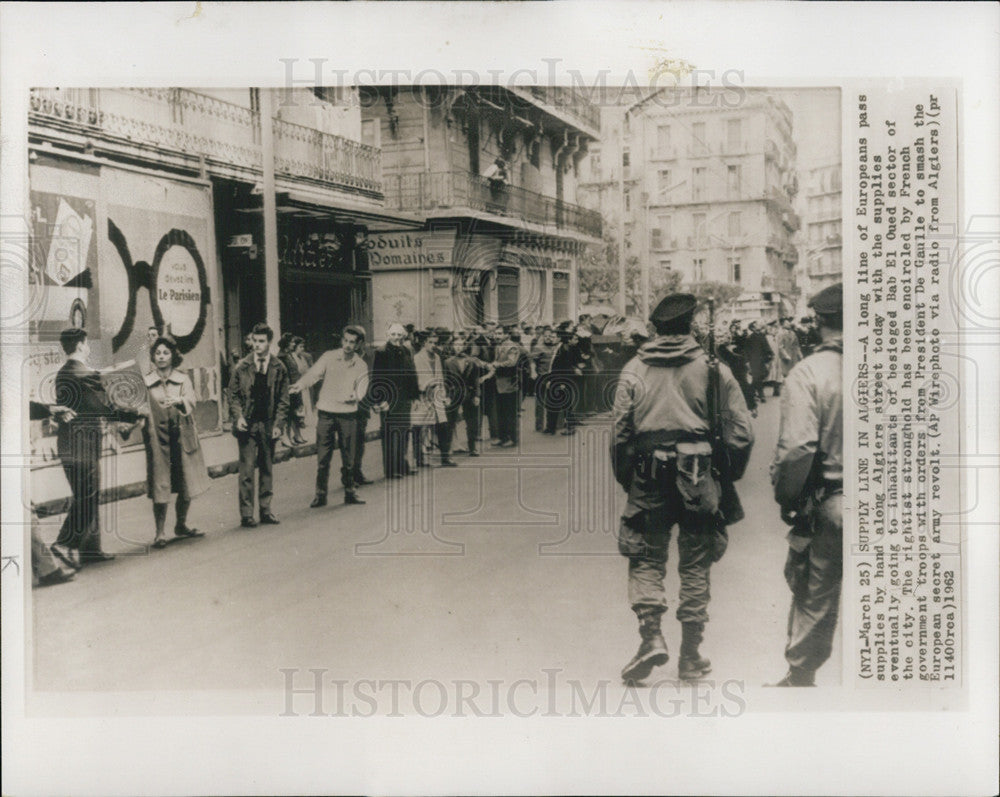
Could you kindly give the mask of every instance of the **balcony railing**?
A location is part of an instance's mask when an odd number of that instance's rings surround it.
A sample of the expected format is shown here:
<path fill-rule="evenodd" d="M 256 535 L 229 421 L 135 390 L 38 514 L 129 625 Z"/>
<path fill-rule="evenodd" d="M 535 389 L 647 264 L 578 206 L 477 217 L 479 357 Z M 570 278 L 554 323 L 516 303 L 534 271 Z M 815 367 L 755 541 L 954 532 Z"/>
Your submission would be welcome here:
<path fill-rule="evenodd" d="M 651 236 L 650 249 L 654 251 L 670 251 L 678 249 L 678 239 L 674 237 L 666 237 L 661 235 L 657 236 L 655 234 Z"/>
<path fill-rule="evenodd" d="M 530 86 L 530 92 L 536 99 L 569 115 L 584 123 L 592 129 L 600 130 L 600 108 L 595 105 L 584 95 L 574 88 L 562 87 Z"/>
<path fill-rule="evenodd" d="M 772 187 L 767 189 L 764 196 L 765 201 L 773 204 L 781 216 L 781 220 L 785 227 L 792 232 L 796 231 L 801 227 L 801 222 L 800 218 L 793 208 L 788 194 L 783 190 Z"/>
<path fill-rule="evenodd" d="M 595 237 L 601 237 L 602 219 L 598 212 L 515 186 L 499 186 L 487 179 L 472 173 L 455 171 L 446 172 L 403 174 L 387 177 L 384 181 L 386 207 L 405 211 L 454 209 L 460 213 L 464 209 L 483 212 L 532 223 L 580 232 Z"/>
<path fill-rule="evenodd" d="M 300 125 L 280 120 L 274 120 L 275 171 L 292 176 L 304 177 L 364 191 L 381 192 L 381 153 L 378 149 L 338 136 Z"/>
<path fill-rule="evenodd" d="M 259 113 L 246 107 L 183 88 L 160 88 L 156 89 L 33 89 L 30 98 L 30 120 L 32 124 L 80 132 L 92 137 L 101 137 L 113 144 L 157 147 L 190 156 L 204 156 L 209 170 L 226 166 L 254 172 L 262 170 L 262 151 Z M 305 178 L 356 191 L 381 194 L 381 150 L 328 133 L 275 119 L 273 123 L 276 171 L 294 178 Z"/>
<path fill-rule="evenodd" d="M 793 280 L 785 278 L 776 278 L 765 272 L 761 277 L 761 290 L 766 291 L 775 291 L 787 295 L 794 295 L 796 292 L 796 287 Z"/>

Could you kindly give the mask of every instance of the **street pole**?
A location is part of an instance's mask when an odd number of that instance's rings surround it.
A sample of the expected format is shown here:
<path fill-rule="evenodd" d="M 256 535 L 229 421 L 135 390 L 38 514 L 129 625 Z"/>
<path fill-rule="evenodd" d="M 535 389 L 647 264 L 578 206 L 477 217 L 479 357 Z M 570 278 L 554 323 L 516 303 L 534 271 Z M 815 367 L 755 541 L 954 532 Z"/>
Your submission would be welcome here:
<path fill-rule="evenodd" d="M 620 132 L 618 160 L 619 180 L 619 264 L 619 277 L 618 301 L 620 314 L 625 317 L 627 308 L 626 295 L 626 268 L 625 263 L 626 253 L 625 210 L 624 145 L 628 113 L 627 107 L 623 114 Z"/>
<path fill-rule="evenodd" d="M 648 221 L 649 204 L 648 199 L 648 192 L 643 192 L 643 215 L 642 219 L 643 249 L 643 255 L 640 267 L 641 271 L 643 318 L 649 318 L 650 312 L 650 291 L 651 287 L 650 266 L 650 247 Z M 643 175 L 643 184 L 645 181 L 645 169 Z"/>
<path fill-rule="evenodd" d="M 276 339 L 280 337 L 279 275 L 276 197 L 273 118 L 273 89 L 264 87 L 259 90 L 263 181 L 263 220 L 265 279 L 265 307 L 266 321 L 273 331 Z"/>
<path fill-rule="evenodd" d="M 643 239 L 641 268 L 643 319 L 649 319 L 651 307 L 650 296 L 650 248 L 648 219 L 649 195 L 646 184 L 648 170 L 646 162 L 646 118 L 640 111 L 638 122 L 641 126 L 638 151 L 641 152 L 641 162 L 643 166 L 639 181 L 643 212 L 641 228 Z"/>

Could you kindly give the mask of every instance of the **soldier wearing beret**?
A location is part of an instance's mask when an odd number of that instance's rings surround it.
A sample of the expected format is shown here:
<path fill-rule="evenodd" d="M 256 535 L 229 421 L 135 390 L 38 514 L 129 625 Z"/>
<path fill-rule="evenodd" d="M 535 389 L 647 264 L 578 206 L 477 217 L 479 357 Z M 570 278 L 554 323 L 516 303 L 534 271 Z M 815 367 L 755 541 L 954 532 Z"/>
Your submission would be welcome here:
<path fill-rule="evenodd" d="M 615 396 L 615 434 L 612 454 L 615 476 L 629 496 L 618 534 L 619 551 L 628 559 L 629 600 L 639 622 L 640 648 L 621 673 L 626 682 L 641 681 L 669 658 L 660 620 L 668 605 L 664 588 L 668 545 L 673 525 L 678 525 L 680 593 L 677 615 L 683 633 L 678 668 L 680 678 L 691 681 L 710 673 L 711 662 L 698 653 L 708 615 L 710 566 L 725 552 L 727 522 L 735 522 L 742 515 L 727 505 L 733 482 L 743 474 L 754 439 L 749 414 L 741 389 L 728 367 L 719 363 L 715 424 L 709 412 L 710 358 L 690 333 L 697 299 L 689 294 L 674 294 L 661 301 L 650 317 L 657 333 L 623 369 Z M 710 438 L 713 426 L 721 431 L 720 451 L 714 451 Z M 725 474 L 717 463 L 728 461 Z"/>
<path fill-rule="evenodd" d="M 843 433 L 842 396 L 842 283 L 838 283 L 819 292 L 808 304 L 815 312 L 822 341 L 812 354 L 797 364 L 789 373 L 782 396 L 779 436 L 771 474 L 775 498 L 781 508 L 782 519 L 793 527 L 788 535 L 789 549 L 784 572 L 792 594 L 785 655 L 789 670 L 777 686 L 814 686 L 815 671 L 829 658 L 838 616 L 842 574 Z"/>

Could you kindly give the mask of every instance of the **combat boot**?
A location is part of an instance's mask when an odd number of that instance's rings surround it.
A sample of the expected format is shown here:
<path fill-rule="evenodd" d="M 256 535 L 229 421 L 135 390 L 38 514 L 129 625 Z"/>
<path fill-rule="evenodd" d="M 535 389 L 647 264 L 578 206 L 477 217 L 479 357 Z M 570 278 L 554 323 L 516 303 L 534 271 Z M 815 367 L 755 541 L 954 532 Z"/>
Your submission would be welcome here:
<path fill-rule="evenodd" d="M 711 672 L 711 661 L 699 655 L 698 649 L 703 639 L 704 623 L 686 622 L 682 624 L 682 641 L 678 666 L 678 677 L 683 680 L 697 680 Z"/>
<path fill-rule="evenodd" d="M 785 687 L 815 687 L 815 672 L 798 667 L 790 666 L 788 672 L 781 680 L 774 684 L 766 684 L 766 686 Z"/>
<path fill-rule="evenodd" d="M 662 635 L 660 622 L 662 612 L 645 612 L 639 615 L 639 628 L 642 641 L 636 654 L 622 670 L 621 677 L 626 683 L 632 683 L 643 680 L 649 676 L 654 667 L 661 666 L 669 661 L 669 655 L 665 641 Z"/>

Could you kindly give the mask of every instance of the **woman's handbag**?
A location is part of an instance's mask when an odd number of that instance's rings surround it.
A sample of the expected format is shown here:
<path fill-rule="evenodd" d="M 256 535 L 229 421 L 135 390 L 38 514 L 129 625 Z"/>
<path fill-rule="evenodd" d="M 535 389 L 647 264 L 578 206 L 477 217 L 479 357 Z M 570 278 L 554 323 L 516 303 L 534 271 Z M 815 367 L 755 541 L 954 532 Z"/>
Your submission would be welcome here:
<path fill-rule="evenodd" d="M 180 413 L 179 418 L 180 442 L 185 453 L 192 454 L 199 450 L 200 446 L 197 428 L 192 415 Z"/>

